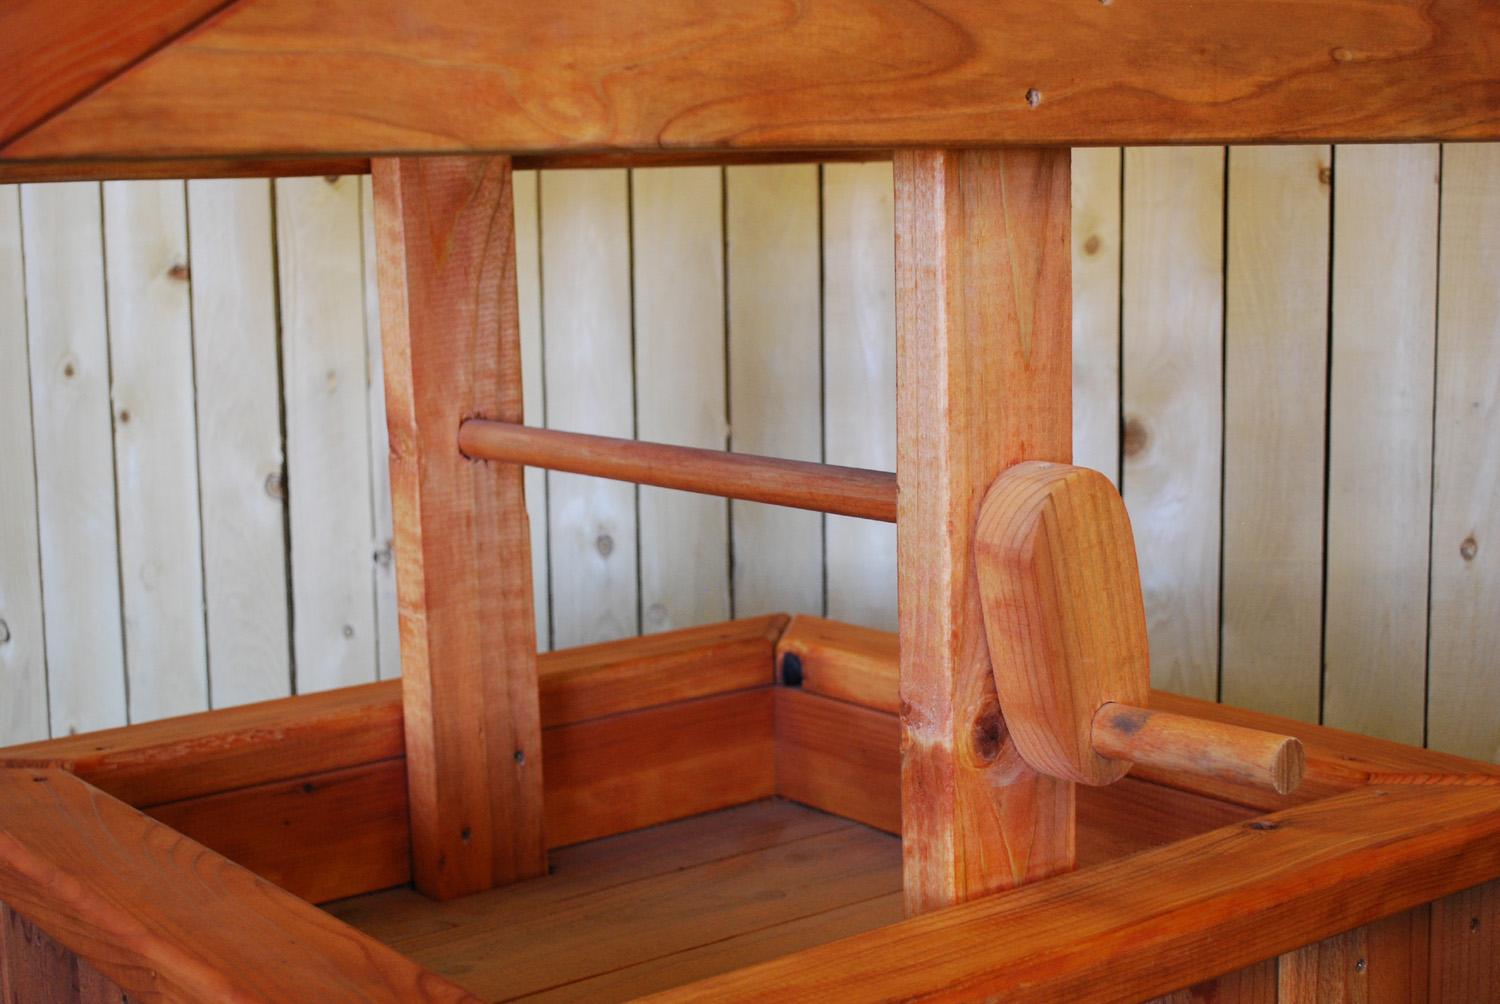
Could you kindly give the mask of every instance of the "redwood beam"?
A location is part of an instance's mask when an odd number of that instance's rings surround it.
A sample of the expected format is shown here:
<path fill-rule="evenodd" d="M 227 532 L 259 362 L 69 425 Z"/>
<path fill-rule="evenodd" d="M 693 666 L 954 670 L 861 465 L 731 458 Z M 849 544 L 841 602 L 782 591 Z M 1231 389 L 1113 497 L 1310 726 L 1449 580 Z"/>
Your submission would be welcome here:
<path fill-rule="evenodd" d="M 973 552 L 974 525 L 985 490 L 1004 469 L 1025 460 L 1071 460 L 1070 152 L 1064 149 L 898 152 L 895 157 L 897 278 L 900 688 L 902 708 L 902 828 L 907 912 L 912 916 L 1071 869 L 1074 861 L 1074 794 L 1071 783 L 1037 774 L 1023 762 L 1006 733 L 985 638 Z"/>
<path fill-rule="evenodd" d="M 457 429 L 465 418 L 478 416 L 519 423 L 522 409 L 511 164 L 507 158 L 377 159 L 373 167 L 403 674 L 403 702 L 415 881 L 419 890 L 442 900 L 545 873 L 541 757 L 529 537 L 521 467 L 468 460 L 456 448 Z"/>

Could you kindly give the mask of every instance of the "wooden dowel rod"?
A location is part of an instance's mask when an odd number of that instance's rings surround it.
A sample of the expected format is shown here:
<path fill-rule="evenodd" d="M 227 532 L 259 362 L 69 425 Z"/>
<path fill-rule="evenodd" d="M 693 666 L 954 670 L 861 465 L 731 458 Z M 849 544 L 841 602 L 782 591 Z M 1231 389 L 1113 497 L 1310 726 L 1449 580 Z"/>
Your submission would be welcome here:
<path fill-rule="evenodd" d="M 459 449 L 467 456 L 719 496 L 889 522 L 896 521 L 897 485 L 892 473 L 558 431 L 481 419 L 468 419 L 459 426 Z"/>
<path fill-rule="evenodd" d="M 1091 735 L 1094 750 L 1102 756 L 1139 763 L 1166 770 L 1255 785 L 1287 795 L 1299 785 L 1307 763 L 1301 741 L 1288 736 L 1111 702 L 1103 705 L 1094 716 Z"/>

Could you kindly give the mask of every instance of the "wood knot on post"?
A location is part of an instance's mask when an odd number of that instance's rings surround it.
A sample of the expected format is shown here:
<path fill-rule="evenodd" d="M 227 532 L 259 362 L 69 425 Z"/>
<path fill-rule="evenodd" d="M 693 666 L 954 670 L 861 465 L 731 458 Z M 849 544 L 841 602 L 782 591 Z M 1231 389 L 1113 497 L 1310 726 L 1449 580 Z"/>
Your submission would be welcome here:
<path fill-rule="evenodd" d="M 979 712 L 972 722 L 970 732 L 970 752 L 973 759 L 978 765 L 987 766 L 994 764 L 1000 757 L 1006 738 L 1006 730 L 998 703 L 990 700 Z"/>

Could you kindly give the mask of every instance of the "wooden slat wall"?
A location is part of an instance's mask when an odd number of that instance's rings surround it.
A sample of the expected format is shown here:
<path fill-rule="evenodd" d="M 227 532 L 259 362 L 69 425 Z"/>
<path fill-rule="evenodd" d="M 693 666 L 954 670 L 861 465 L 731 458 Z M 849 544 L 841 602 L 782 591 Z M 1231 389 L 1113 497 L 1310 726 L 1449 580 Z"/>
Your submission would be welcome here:
<path fill-rule="evenodd" d="M 1500 385 L 1500 146 L 1078 150 L 1074 170 L 1075 454 L 1122 484 L 1142 551 L 1157 685 L 1491 760 L 1500 758 L 1500 667 L 1496 667 L 1500 453 L 1493 445 Z M 318 179 L 189 183 L 183 261 L 181 184 L 0 186 L 0 675 L 0 744 L 398 673 L 368 182 Z M 529 423 L 890 469 L 894 444 L 890 165 L 855 164 L 517 173 L 518 267 Z M 539 640 L 545 649 L 773 610 L 816 612 L 889 629 L 894 623 L 893 527 L 529 472 Z M 151 411 L 132 401 L 134 304 L 151 303 L 158 354 L 189 336 L 194 388 L 150 390 Z M 157 257 L 131 267 L 123 225 L 154 199 L 163 210 L 134 229 L 159 231 Z M 143 601 L 178 617 L 170 631 L 150 635 L 130 613 Z M 135 485 L 130 465 L 149 454 L 157 472 Z M 144 378 L 162 382 L 178 359 L 164 355 Z M 195 464 L 199 508 L 181 512 Z M 140 522 L 142 499 L 173 525 Z M 165 562 L 150 586 L 142 556 Z"/>

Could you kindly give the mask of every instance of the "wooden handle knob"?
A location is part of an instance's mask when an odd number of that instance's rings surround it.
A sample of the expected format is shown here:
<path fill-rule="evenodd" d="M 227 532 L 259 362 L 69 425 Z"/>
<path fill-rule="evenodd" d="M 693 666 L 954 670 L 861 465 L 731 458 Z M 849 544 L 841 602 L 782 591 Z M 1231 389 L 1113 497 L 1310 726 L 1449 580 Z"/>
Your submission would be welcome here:
<path fill-rule="evenodd" d="M 1283 794 L 1291 793 L 1301 781 L 1306 765 L 1305 751 L 1297 738 L 1117 703 L 1106 703 L 1094 714 L 1091 735 L 1094 750 L 1103 757 L 1148 765 L 1165 770 L 1251 784 Z"/>

